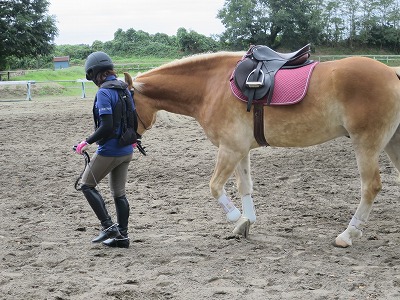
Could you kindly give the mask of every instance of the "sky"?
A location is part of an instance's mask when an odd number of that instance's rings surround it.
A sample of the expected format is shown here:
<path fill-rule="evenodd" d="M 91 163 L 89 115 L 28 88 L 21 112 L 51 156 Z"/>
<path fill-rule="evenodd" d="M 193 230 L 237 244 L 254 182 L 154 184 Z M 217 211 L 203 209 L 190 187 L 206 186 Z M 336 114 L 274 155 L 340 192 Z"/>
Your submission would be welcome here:
<path fill-rule="evenodd" d="M 193 30 L 200 34 L 208 36 L 215 34 L 221 34 L 225 29 L 220 20 L 216 17 L 219 10 L 223 7 L 225 0 L 111 0 L 49 0 L 49 14 L 55 16 L 57 21 L 56 25 L 60 33 L 55 39 L 56 45 L 67 44 L 86 44 L 91 45 L 96 39 L 104 42 L 112 40 L 116 31 L 120 28 L 125 31 L 131 28 L 137 31 L 142 30 L 150 34 L 164 33 L 170 36 L 176 35 L 178 28 L 182 27 L 188 30 Z"/>

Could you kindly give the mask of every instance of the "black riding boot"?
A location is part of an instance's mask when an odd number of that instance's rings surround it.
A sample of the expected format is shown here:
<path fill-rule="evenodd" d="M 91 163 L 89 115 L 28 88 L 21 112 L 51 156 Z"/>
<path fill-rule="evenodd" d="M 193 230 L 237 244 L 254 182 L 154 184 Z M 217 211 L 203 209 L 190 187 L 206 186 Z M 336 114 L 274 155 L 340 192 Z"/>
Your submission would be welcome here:
<path fill-rule="evenodd" d="M 110 238 L 103 242 L 104 245 L 111 247 L 127 248 L 129 247 L 128 226 L 128 222 L 130 211 L 129 203 L 125 195 L 118 197 L 114 198 L 115 205 L 119 232 L 120 232 L 121 236 L 113 238 Z"/>
<path fill-rule="evenodd" d="M 86 185 L 82 185 L 82 191 L 92 209 L 100 221 L 103 229 L 102 229 L 97 237 L 91 241 L 97 243 L 101 242 L 107 239 L 116 237 L 120 235 L 117 224 L 113 223 L 108 213 L 103 199 L 96 189 L 92 187 Z"/>

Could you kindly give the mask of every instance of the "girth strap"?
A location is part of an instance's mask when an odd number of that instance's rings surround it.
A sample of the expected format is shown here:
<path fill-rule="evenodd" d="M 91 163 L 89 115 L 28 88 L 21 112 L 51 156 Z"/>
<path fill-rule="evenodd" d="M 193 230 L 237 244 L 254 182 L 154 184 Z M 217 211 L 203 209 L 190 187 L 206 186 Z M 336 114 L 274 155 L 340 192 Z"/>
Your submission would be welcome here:
<path fill-rule="evenodd" d="M 254 104 L 253 108 L 253 112 L 254 122 L 253 120 L 254 126 L 254 135 L 256 140 L 260 146 L 269 146 L 269 145 L 265 138 L 264 129 L 264 108 L 263 104 Z"/>

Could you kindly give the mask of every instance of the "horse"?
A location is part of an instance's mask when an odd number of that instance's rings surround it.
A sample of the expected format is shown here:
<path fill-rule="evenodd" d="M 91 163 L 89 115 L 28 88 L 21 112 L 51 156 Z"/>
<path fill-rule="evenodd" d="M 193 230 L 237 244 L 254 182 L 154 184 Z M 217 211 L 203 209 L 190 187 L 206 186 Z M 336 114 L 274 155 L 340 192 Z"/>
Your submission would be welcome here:
<path fill-rule="evenodd" d="M 353 241 L 362 236 L 362 230 L 369 217 L 374 200 L 382 186 L 380 175 L 378 158 L 381 152 L 385 152 L 398 171 L 400 170 L 400 70 L 389 67 L 382 63 L 366 57 L 351 57 L 338 60 L 317 63 L 309 80 L 308 89 L 302 101 L 296 104 L 287 106 L 263 106 L 265 139 L 272 147 L 305 147 L 320 144 L 344 136 L 349 137 L 355 152 L 358 169 L 361 180 L 361 200 L 346 229 L 335 238 L 333 245 L 339 247 L 348 247 L 353 245 Z M 244 52 L 217 52 L 190 56 L 170 62 L 140 74 L 133 79 L 128 73 L 124 73 L 126 82 L 133 88 L 138 120 L 138 133 L 142 135 L 151 128 L 156 121 L 157 112 L 162 110 L 173 113 L 192 117 L 199 123 L 208 139 L 218 148 L 215 166 L 209 185 L 211 194 L 221 206 L 228 220 L 235 225 L 233 232 L 238 235 L 248 236 L 250 226 L 257 220 L 252 196 L 253 184 L 250 172 L 250 151 L 260 146 L 255 139 L 253 129 L 253 114 L 246 111 L 246 104 L 235 97 L 230 88 L 230 77 L 235 67 L 243 56 Z M 242 211 L 237 208 L 224 189 L 225 183 L 235 174 L 238 191 L 241 197 Z"/>

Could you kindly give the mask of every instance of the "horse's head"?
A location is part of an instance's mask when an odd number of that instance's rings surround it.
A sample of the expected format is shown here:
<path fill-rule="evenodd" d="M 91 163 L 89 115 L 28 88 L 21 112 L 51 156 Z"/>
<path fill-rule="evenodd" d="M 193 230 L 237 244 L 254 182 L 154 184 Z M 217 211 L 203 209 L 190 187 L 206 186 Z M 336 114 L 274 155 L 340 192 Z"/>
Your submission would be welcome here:
<path fill-rule="evenodd" d="M 141 135 L 147 130 L 151 129 L 156 120 L 156 114 L 157 110 L 152 107 L 152 103 L 151 99 L 147 97 L 144 93 L 144 83 L 137 82 L 133 79 L 129 73 L 124 72 L 124 80 L 128 85 L 128 89 L 134 92 L 134 98 L 138 119 L 138 128 L 137 132 Z"/>

